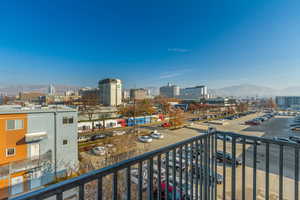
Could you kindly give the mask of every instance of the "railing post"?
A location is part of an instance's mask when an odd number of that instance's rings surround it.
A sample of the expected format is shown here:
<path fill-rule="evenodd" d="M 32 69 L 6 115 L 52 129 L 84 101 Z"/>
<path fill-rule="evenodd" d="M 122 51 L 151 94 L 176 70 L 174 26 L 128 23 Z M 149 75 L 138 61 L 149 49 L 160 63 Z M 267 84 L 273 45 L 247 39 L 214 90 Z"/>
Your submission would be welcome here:
<path fill-rule="evenodd" d="M 299 149 L 297 148 L 295 148 L 295 183 L 294 190 L 295 196 L 295 200 L 298 200 L 299 198 Z"/>
<path fill-rule="evenodd" d="M 197 199 L 199 199 L 199 179 L 201 175 L 199 175 L 199 154 L 201 154 L 201 152 L 199 150 L 199 144 L 197 139 L 195 142 L 195 149 L 196 151 L 195 156 L 196 154 L 195 164 L 196 180 L 195 186 L 196 184 L 195 197 Z"/>
<path fill-rule="evenodd" d="M 173 183 L 173 188 L 176 188 L 177 188 L 176 175 L 176 149 L 173 149 L 172 154 L 172 173 L 173 181 L 172 179 Z M 172 199 L 175 200 L 176 200 L 176 191 L 178 190 L 174 189 L 173 189 L 172 194 Z"/>
<path fill-rule="evenodd" d="M 183 197 L 183 188 L 182 190 L 183 186 L 183 177 L 182 173 L 183 163 L 182 158 L 183 160 L 182 151 L 183 150 L 182 146 L 180 146 L 179 151 L 179 163 L 180 167 L 179 165 L 180 169 L 179 174 L 179 180 L 180 178 L 179 183 L 179 188 L 180 186 L 179 190 L 180 194 L 180 199 L 184 198 Z"/>
<path fill-rule="evenodd" d="M 166 183 L 165 194 L 165 198 L 169 197 L 168 196 L 169 190 L 168 191 L 169 185 L 169 174 L 170 176 L 169 169 L 169 152 L 165 153 L 165 158 L 166 164 L 165 162 L 166 170 Z"/>
<path fill-rule="evenodd" d="M 266 152 L 265 168 L 266 172 L 265 183 L 265 199 L 268 200 L 269 200 L 269 145 L 271 144 L 267 143 L 266 144 L 266 150 L 265 154 Z"/>
<path fill-rule="evenodd" d="M 84 184 L 83 183 L 79 185 L 79 200 L 84 200 Z"/>
<path fill-rule="evenodd" d="M 246 195 L 245 191 L 246 187 L 245 189 L 246 176 L 246 172 L 245 168 L 246 162 L 246 140 L 247 139 L 243 138 L 242 151 L 242 200 L 245 200 Z"/>
<path fill-rule="evenodd" d="M 214 143 L 215 147 L 214 152 L 214 156 L 215 168 L 214 166 L 215 174 L 215 178 L 216 182 L 215 180 L 216 183 L 215 188 L 215 192 L 214 197 L 215 195 L 214 199 L 217 200 L 217 192 L 218 194 L 217 187 L 218 182 L 217 184 L 218 178 L 217 180 L 218 175 L 217 170 L 217 159 L 216 154 L 218 150 L 218 143 L 217 139 L 216 134 L 214 134 L 214 138 L 215 144 Z"/>
<path fill-rule="evenodd" d="M 118 173 L 117 171 L 113 173 L 113 192 L 112 199 L 114 200 L 118 200 Z"/>
<path fill-rule="evenodd" d="M 151 158 L 148 160 L 147 167 L 147 180 L 148 178 L 147 182 L 148 180 L 147 191 L 147 198 L 148 200 L 152 200 L 153 198 L 153 158 Z"/>
<path fill-rule="evenodd" d="M 138 165 L 138 200 L 142 200 L 143 183 L 143 169 L 142 162 L 139 162 Z"/>
<path fill-rule="evenodd" d="M 226 140 L 225 133 L 222 134 L 223 138 L 223 200 L 226 200 L 226 163 L 225 159 L 226 149 Z"/>
<path fill-rule="evenodd" d="M 125 199 L 130 200 L 131 198 L 131 167 L 129 167 L 131 166 L 127 167 L 126 172 L 126 196 L 127 198 Z"/>
<path fill-rule="evenodd" d="M 208 173 L 207 174 L 208 170 L 208 152 L 207 137 L 205 137 L 204 142 L 205 149 L 204 158 L 204 180 L 205 178 L 204 183 L 204 199 L 208 199 L 209 195 L 208 197 Z"/>
<path fill-rule="evenodd" d="M 161 200 L 161 191 L 162 193 L 161 188 L 161 154 L 159 154 L 157 158 L 158 175 L 157 188 L 157 199 L 160 200 Z"/>
<path fill-rule="evenodd" d="M 280 145 L 279 163 L 279 200 L 282 200 L 283 198 L 283 145 Z"/>
<path fill-rule="evenodd" d="M 97 197 L 98 200 L 102 200 L 102 192 L 103 194 L 102 190 L 103 192 L 102 187 L 102 177 L 100 177 L 98 178 L 97 189 L 98 187 L 97 195 L 98 199 Z"/>
<path fill-rule="evenodd" d="M 232 139 L 232 146 L 231 144 L 232 148 L 232 177 L 231 184 L 232 182 L 231 189 L 231 199 L 234 200 L 236 199 L 236 165 L 237 167 L 236 158 L 236 137 L 233 136 Z"/>
<path fill-rule="evenodd" d="M 256 180 L 257 178 L 257 172 L 256 174 L 257 170 L 257 142 L 258 141 L 254 140 L 253 158 L 253 200 L 256 200 L 256 194 L 257 190 L 256 192 L 257 184 Z"/>

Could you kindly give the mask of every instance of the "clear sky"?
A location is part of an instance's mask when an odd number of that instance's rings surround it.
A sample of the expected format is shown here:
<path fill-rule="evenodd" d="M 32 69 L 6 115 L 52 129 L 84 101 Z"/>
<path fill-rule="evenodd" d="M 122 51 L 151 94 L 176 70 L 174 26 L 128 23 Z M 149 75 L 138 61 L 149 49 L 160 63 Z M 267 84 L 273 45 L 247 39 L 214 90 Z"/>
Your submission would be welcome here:
<path fill-rule="evenodd" d="M 300 85 L 300 0 L 181 0 L 152 0 L 148 1 L 138 0 L 121 0 L 117 1 L 89 0 L 9 0 L 0 2 L 0 83 L 21 84 L 46 84 L 51 83 L 84 86 L 95 86 L 100 78 L 113 77 L 122 79 L 127 87 L 157 86 L 171 82 L 183 86 L 205 84 L 213 88 L 248 83 L 281 88 L 288 86 Z"/>

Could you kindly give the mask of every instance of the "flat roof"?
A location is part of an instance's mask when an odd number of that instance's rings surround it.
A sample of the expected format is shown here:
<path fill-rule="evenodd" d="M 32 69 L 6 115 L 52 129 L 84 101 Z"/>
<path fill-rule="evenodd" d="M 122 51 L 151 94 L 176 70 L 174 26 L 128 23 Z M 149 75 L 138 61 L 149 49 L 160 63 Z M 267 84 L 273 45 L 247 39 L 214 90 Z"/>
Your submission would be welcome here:
<path fill-rule="evenodd" d="M 16 105 L 4 105 L 0 106 L 0 114 L 16 114 L 23 113 L 21 114 L 39 113 L 46 113 L 63 112 L 77 112 L 77 110 L 66 106 L 57 106 L 39 107 L 23 107 Z"/>

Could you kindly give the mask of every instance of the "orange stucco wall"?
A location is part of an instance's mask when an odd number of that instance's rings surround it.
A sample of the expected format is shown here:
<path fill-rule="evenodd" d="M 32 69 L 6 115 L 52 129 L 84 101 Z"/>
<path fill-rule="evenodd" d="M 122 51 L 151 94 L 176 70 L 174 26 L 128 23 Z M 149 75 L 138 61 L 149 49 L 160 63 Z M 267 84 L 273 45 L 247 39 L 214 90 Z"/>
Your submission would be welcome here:
<path fill-rule="evenodd" d="M 0 114 L 0 166 L 3 165 L 9 164 L 11 162 L 26 159 L 27 157 L 27 146 L 25 142 L 25 135 L 27 132 L 27 114 Z M 23 129 L 15 130 L 7 130 L 6 124 L 7 123 L 5 122 L 10 119 L 18 119 L 23 120 L 24 127 Z M 24 175 L 24 171 L 20 173 L 11 175 L 8 179 L 4 179 L 0 180 L 0 190 L 2 194 L 2 199 L 4 194 L 4 197 L 8 191 L 7 189 L 9 185 L 10 180 L 9 180 L 11 177 L 22 176 Z M 6 149 L 9 148 L 15 148 L 16 152 L 15 156 L 7 157 L 6 154 Z"/>
<path fill-rule="evenodd" d="M 27 158 L 27 146 L 24 139 L 25 139 L 25 135 L 27 132 L 27 114 L 1 114 L 0 117 L 0 165 L 7 164 L 13 161 L 21 160 Z M 19 119 L 24 120 L 24 128 L 19 130 L 7 130 L 6 124 L 7 123 L 5 122 L 10 119 Z M 16 155 L 11 157 L 7 157 L 6 154 L 6 148 L 16 148 Z"/>

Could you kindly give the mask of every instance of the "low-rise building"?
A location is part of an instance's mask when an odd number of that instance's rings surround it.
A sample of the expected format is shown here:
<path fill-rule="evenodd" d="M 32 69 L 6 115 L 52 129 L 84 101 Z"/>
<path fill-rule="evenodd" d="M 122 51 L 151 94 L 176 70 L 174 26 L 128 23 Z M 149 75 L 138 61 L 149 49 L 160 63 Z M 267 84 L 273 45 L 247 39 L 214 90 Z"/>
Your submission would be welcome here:
<path fill-rule="evenodd" d="M 180 91 L 180 98 L 183 99 L 204 99 L 210 97 L 208 96 L 207 87 L 203 85 L 201 86 L 197 86 L 193 87 L 185 88 Z"/>
<path fill-rule="evenodd" d="M 275 100 L 278 107 L 281 108 L 285 109 L 289 108 L 294 109 L 300 109 L 300 96 L 276 96 Z"/>
<path fill-rule="evenodd" d="M 133 100 L 140 100 L 148 98 L 148 92 L 147 90 L 143 88 L 138 88 L 140 89 L 131 89 L 130 92 L 130 99 Z"/>
<path fill-rule="evenodd" d="M 19 106 L 0 106 L 0 199 L 6 198 L 18 194 L 40 187 L 54 180 L 54 178 L 64 174 L 71 169 L 76 169 L 78 162 L 77 127 L 77 110 L 65 107 L 49 107 L 45 108 L 41 107 L 26 108 Z"/>

